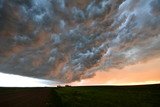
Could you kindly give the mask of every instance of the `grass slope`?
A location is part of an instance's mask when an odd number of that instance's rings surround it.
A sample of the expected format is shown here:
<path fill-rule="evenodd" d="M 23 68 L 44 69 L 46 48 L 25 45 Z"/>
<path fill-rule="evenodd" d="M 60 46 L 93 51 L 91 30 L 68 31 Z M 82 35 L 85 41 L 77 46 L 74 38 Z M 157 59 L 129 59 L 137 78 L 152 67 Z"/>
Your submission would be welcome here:
<path fill-rule="evenodd" d="M 63 103 L 64 107 L 126 107 L 130 106 L 131 107 L 156 107 L 160 105 L 160 85 L 149 85 L 147 86 L 118 86 L 100 86 L 82 87 L 71 87 L 59 88 L 55 89 L 59 96 L 60 96 Z"/>

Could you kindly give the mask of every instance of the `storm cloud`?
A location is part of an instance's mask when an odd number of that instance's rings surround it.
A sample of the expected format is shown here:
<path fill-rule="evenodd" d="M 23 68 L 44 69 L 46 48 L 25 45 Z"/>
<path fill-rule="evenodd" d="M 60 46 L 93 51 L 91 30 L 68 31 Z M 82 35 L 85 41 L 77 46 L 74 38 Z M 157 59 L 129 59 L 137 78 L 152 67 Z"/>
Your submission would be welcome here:
<path fill-rule="evenodd" d="M 30 1 L 22 0 L 0 0 L 0 71 L 5 73 L 23 75 L 38 78 L 48 79 L 63 82 L 70 82 L 92 77 L 98 69 L 102 69 L 105 71 L 114 68 L 120 69 L 128 65 L 153 59 L 154 58 L 160 57 L 160 0 L 28 0 Z"/>

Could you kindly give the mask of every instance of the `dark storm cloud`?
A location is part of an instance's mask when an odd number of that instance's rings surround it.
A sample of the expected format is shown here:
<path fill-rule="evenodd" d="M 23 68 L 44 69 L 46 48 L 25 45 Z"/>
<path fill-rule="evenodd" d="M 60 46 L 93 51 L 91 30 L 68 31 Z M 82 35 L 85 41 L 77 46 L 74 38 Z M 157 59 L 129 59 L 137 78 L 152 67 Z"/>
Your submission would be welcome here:
<path fill-rule="evenodd" d="M 3 0 L 0 0 L 0 10 L 3 6 Z"/>
<path fill-rule="evenodd" d="M 150 3 L 151 7 L 151 13 L 155 15 L 160 15 L 160 0 L 155 0 Z"/>
<path fill-rule="evenodd" d="M 92 77 L 97 70 L 102 69 L 107 71 L 111 68 L 122 68 L 128 65 L 158 57 L 160 52 L 160 25 L 159 0 L 152 0 L 148 1 L 144 0 L 79 0 L 75 1 L 69 0 L 32 0 L 28 1 L 22 0 L 0 0 L 0 71 L 3 72 L 41 78 L 57 80 L 63 82 L 69 82 Z"/>

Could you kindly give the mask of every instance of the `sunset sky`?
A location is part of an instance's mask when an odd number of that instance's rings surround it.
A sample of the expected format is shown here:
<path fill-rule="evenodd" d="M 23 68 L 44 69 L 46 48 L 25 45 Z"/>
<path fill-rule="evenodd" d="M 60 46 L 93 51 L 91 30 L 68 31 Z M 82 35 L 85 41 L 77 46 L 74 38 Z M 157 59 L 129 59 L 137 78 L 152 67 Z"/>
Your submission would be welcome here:
<path fill-rule="evenodd" d="M 112 69 L 106 72 L 102 71 L 98 71 L 94 77 L 92 78 L 70 83 L 69 85 L 75 86 L 88 85 L 132 85 L 149 84 L 153 84 L 160 83 L 160 58 L 158 59 L 154 59 L 146 62 L 138 63 L 134 65 L 130 65 L 122 69 Z M 52 81 L 39 79 L 32 78 L 14 75 L 0 74 L 0 84 L 1 86 L 14 87 L 20 86 L 21 87 L 37 87 L 37 86 L 41 87 L 48 86 L 46 87 L 52 86 L 56 86 L 60 84 Z M 64 85 L 66 84 L 61 84 Z"/>
<path fill-rule="evenodd" d="M 146 62 L 140 63 L 138 63 L 134 65 L 130 65 L 125 67 L 126 68 L 120 69 L 112 69 L 108 71 L 109 72 L 98 71 L 94 77 L 89 79 L 83 80 L 80 82 L 74 82 L 70 84 L 73 85 L 134 85 L 145 84 L 149 84 L 160 83 L 160 58 L 158 59 L 154 59 Z"/>
<path fill-rule="evenodd" d="M 74 86 L 89 85 L 134 85 L 147 84 L 151 84 L 160 83 L 160 58 L 158 59 L 153 59 L 153 60 L 128 66 L 122 69 L 112 69 L 107 72 L 102 71 L 98 71 L 93 78 L 82 80 L 77 82 L 73 82 L 68 85 L 70 85 Z M 4 74 L 0 73 L 0 85 L 4 87 L 41 87 L 48 86 L 46 87 L 52 86 L 56 86 L 60 84 L 53 81 L 38 79 L 20 76 L 14 75 Z M 61 84 L 64 85 L 66 84 Z"/>
<path fill-rule="evenodd" d="M 28 0 L 30 1 L 22 0 L 0 0 L 0 78 L 0 86 L 9 86 L 9 84 L 16 86 L 24 86 L 23 81 L 31 84 L 33 80 L 33 86 L 56 86 L 57 84 L 86 85 L 119 85 L 159 83 L 160 79 L 160 0 Z M 6 84 L 4 84 L 4 80 L 7 80 Z"/>

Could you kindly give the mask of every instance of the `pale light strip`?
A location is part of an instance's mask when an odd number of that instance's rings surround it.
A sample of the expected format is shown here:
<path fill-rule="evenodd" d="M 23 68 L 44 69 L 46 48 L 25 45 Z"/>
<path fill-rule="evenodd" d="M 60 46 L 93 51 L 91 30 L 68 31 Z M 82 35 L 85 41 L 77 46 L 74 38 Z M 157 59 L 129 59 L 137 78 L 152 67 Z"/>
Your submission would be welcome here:
<path fill-rule="evenodd" d="M 22 76 L 10 74 L 0 73 L 0 87 L 47 87 L 52 86 L 52 87 L 56 86 L 57 82 L 46 80 L 33 78 Z"/>
<path fill-rule="evenodd" d="M 147 81 L 143 82 L 135 82 L 121 83 L 107 83 L 102 85 L 111 85 L 122 86 L 135 85 L 147 85 L 156 84 L 160 84 L 160 81 Z"/>
<path fill-rule="evenodd" d="M 97 84 L 91 83 L 93 84 L 89 84 L 84 80 L 79 81 L 81 82 L 73 82 L 67 85 L 78 86 L 126 86 L 141 85 L 147 85 L 156 84 L 160 84 L 160 81 L 152 81 L 138 82 L 127 82 L 129 83 L 125 82 L 118 82 L 120 83 L 113 81 L 109 81 L 105 83 L 101 84 Z M 66 85 L 65 83 L 64 85 Z"/>

